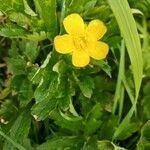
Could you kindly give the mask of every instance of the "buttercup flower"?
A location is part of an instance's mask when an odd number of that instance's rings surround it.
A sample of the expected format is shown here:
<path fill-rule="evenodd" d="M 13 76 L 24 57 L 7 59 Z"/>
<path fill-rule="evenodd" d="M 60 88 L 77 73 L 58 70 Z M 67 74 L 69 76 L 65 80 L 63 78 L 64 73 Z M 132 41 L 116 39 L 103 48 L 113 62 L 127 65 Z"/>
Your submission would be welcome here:
<path fill-rule="evenodd" d="M 79 67 L 83 67 L 89 64 L 90 60 L 90 56 L 91 57 L 97 60 L 104 59 L 108 53 L 109 48 L 107 44 L 101 41 L 97 41 L 102 38 L 105 33 L 106 33 L 107 29 L 103 22 L 97 19 L 90 22 L 89 23 L 88 25 L 84 24 L 84 22 L 80 15 L 75 13 L 69 15 L 64 19 L 63 23 L 67 34 L 61 35 L 56 36 L 54 40 L 54 45 L 57 52 L 64 54 L 71 53 L 72 55 L 72 62 L 74 66 Z"/>

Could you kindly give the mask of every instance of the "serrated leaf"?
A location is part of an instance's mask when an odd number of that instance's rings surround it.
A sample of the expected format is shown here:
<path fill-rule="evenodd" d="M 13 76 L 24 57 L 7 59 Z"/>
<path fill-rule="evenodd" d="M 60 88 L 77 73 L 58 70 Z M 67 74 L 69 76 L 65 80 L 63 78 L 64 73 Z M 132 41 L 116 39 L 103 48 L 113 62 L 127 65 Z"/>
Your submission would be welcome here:
<path fill-rule="evenodd" d="M 97 66 L 99 66 L 110 78 L 111 76 L 111 68 L 108 64 L 108 63 L 102 60 L 97 61 L 99 60 L 92 60 L 92 63 Z"/>
<path fill-rule="evenodd" d="M 41 80 L 34 94 L 36 102 L 36 106 L 35 104 L 32 109 L 32 113 L 33 115 L 37 115 L 38 119 L 41 120 L 45 119 L 49 114 L 52 110 L 56 108 L 58 101 L 57 93 L 58 79 L 58 74 L 55 72 L 50 72 L 45 69 L 43 72 L 43 78 L 41 78 Z"/>
<path fill-rule="evenodd" d="M 20 144 L 24 144 L 24 141 L 28 136 L 29 131 L 30 127 L 31 120 L 31 116 L 29 112 L 29 108 L 26 109 L 28 110 L 23 111 L 18 117 L 11 128 L 10 133 L 9 135 L 11 139 L 12 139 L 18 143 Z M 15 150 L 15 149 L 14 146 L 13 148 L 11 144 L 6 141 L 5 142 L 3 148 L 3 150 Z"/>
<path fill-rule="evenodd" d="M 144 125 L 141 130 L 141 136 L 139 141 L 137 145 L 137 150 L 146 150 L 150 149 L 150 120 L 148 120 Z"/>
<path fill-rule="evenodd" d="M 36 104 L 32 107 L 32 114 L 37 117 L 35 118 L 38 120 L 43 120 L 48 117 L 51 112 L 55 109 L 56 109 L 58 101 L 58 99 L 52 98 L 51 99 L 47 98 L 43 100 L 43 101 Z"/>
<path fill-rule="evenodd" d="M 10 20 L 17 23 L 18 25 L 23 27 L 24 26 L 28 26 L 26 25 L 30 26 L 31 25 L 31 21 L 25 14 L 18 12 L 10 12 L 12 13 L 8 13 L 8 15 Z"/>
<path fill-rule="evenodd" d="M 56 0 L 44 0 L 46 1 L 40 0 L 34 0 L 35 5 L 38 12 L 41 18 L 44 22 L 45 26 L 45 30 L 50 33 L 50 36 L 48 36 L 52 39 L 57 33 L 57 23 L 56 8 Z"/>
<path fill-rule="evenodd" d="M 52 111 L 50 115 L 50 116 L 54 121 L 55 119 L 55 124 L 56 124 L 63 129 L 68 130 L 74 133 L 80 133 L 80 132 L 83 128 L 82 120 L 84 120 L 80 117 L 75 118 L 74 116 L 74 119 L 66 119 L 66 117 L 63 117 L 59 112 L 57 108 L 56 110 Z"/>
<path fill-rule="evenodd" d="M 18 109 L 17 108 L 13 100 L 14 99 L 4 99 L 6 100 L 2 102 L 0 108 L 0 114 L 1 118 L 5 119 L 3 120 L 7 122 L 8 120 L 11 121 L 12 121 L 17 114 Z"/>
<path fill-rule="evenodd" d="M 14 91 L 17 92 L 18 96 L 18 99 L 20 103 L 21 107 L 23 107 L 27 105 L 29 103 L 33 96 L 33 91 L 31 82 L 27 79 L 27 77 L 23 75 L 18 75 L 20 76 L 15 76 L 12 81 L 11 85 Z"/>
<path fill-rule="evenodd" d="M 87 0 L 73 0 L 70 2 L 69 0 L 68 3 L 66 1 L 67 7 L 67 12 L 69 13 L 78 12 L 76 13 L 81 13 L 84 9 L 83 5 L 85 5 L 86 1 Z"/>
<path fill-rule="evenodd" d="M 83 143 L 83 139 L 80 137 L 81 138 L 74 136 L 59 136 L 52 138 L 48 140 L 37 148 L 37 150 L 47 150 L 49 148 L 52 150 L 59 150 L 57 149 L 62 150 L 67 149 L 72 150 L 76 149 L 76 150 L 81 148 L 81 147 Z"/>
<path fill-rule="evenodd" d="M 80 80 L 79 83 L 78 83 L 81 90 L 84 96 L 88 98 L 91 98 L 93 91 L 94 86 L 94 82 L 92 78 L 88 76 L 78 79 Z"/>
<path fill-rule="evenodd" d="M 56 96 L 57 98 L 56 91 L 58 83 L 57 79 L 58 77 L 57 73 L 53 72 L 44 72 L 46 73 L 42 72 L 44 73 L 44 78 L 42 78 L 39 84 L 39 85 L 35 91 L 34 95 L 36 100 L 36 104 L 37 103 L 44 101 L 42 100 L 49 99 Z"/>
<path fill-rule="evenodd" d="M 97 136 L 90 136 L 86 142 L 85 141 L 82 149 L 85 150 L 97 150 L 97 140 L 98 140 Z"/>
<path fill-rule="evenodd" d="M 8 58 L 8 60 L 7 61 L 9 70 L 15 75 L 25 74 L 26 72 L 26 61 L 20 56 L 19 56 L 15 58 Z"/>
<path fill-rule="evenodd" d="M 0 11 L 1 9 L 4 13 L 5 12 L 12 10 L 13 8 L 17 11 L 22 11 L 23 9 L 23 5 L 22 0 L 14 0 L 16 1 L 12 0 L 4 0 L 6 1 L 0 0 L 0 5 L 1 3 L 0 7 Z"/>
<path fill-rule="evenodd" d="M 0 35 L 4 37 L 14 38 L 22 36 L 24 36 L 29 33 L 23 28 L 15 24 L 9 23 L 8 24 L 4 24 L 6 25 L 0 27 Z"/>
<path fill-rule="evenodd" d="M 90 9 L 94 8 L 94 7 L 96 4 L 97 0 L 91 0 L 87 1 L 87 2 L 85 6 L 85 11 L 89 11 Z"/>
<path fill-rule="evenodd" d="M 38 34 L 38 32 L 34 32 L 31 34 L 27 34 L 24 36 L 21 37 L 23 38 L 36 41 L 41 41 L 47 39 L 49 37 L 49 33 L 48 33 L 44 31 L 40 31 Z"/>
<path fill-rule="evenodd" d="M 88 114 L 85 121 L 85 130 L 84 128 L 85 134 L 86 134 L 88 135 L 94 133 L 99 127 L 100 129 L 100 125 L 102 124 L 102 122 L 101 118 L 103 114 L 102 111 L 101 104 L 97 103 L 91 110 Z"/>
<path fill-rule="evenodd" d="M 116 129 L 118 125 L 118 118 L 116 116 L 112 116 L 110 115 L 104 118 L 106 119 L 103 119 L 103 123 L 100 129 L 99 134 L 100 139 L 102 139 L 111 140 Z"/>
<path fill-rule="evenodd" d="M 37 14 L 31 9 L 26 0 L 23 0 L 24 5 L 25 9 L 25 11 L 24 9 L 25 13 L 31 16 L 37 16 Z"/>
<path fill-rule="evenodd" d="M 45 71 L 43 71 L 43 77 L 40 82 L 37 88 L 34 93 L 36 101 L 37 104 L 33 107 L 32 112 L 33 114 L 38 116 L 41 119 L 43 119 L 48 116 L 51 111 L 57 107 L 55 106 L 59 106 L 60 109 L 65 110 L 69 108 L 69 103 L 70 105 L 72 91 L 71 91 L 69 82 L 68 81 L 65 77 L 57 76 L 59 75 L 55 72 L 49 72 L 45 67 Z"/>
<path fill-rule="evenodd" d="M 85 125 L 86 123 L 85 128 L 85 133 L 86 135 L 90 135 L 94 133 L 94 131 L 95 133 L 97 129 L 100 128 L 100 127 L 102 123 L 102 121 L 100 120 L 94 119 L 96 118 L 92 118 L 90 119 L 87 121 L 86 121 Z"/>
<path fill-rule="evenodd" d="M 23 40 L 19 43 L 20 48 L 23 52 L 23 54 L 27 57 L 30 62 L 34 62 L 38 55 L 40 50 L 38 46 L 38 42 L 37 41 Z"/>
<path fill-rule="evenodd" d="M 74 122 L 75 120 L 75 122 L 78 121 L 82 120 L 82 117 L 78 116 L 73 116 L 71 115 L 66 113 L 66 114 L 60 111 L 59 110 L 60 115 L 67 121 L 67 120 L 70 121 Z"/>

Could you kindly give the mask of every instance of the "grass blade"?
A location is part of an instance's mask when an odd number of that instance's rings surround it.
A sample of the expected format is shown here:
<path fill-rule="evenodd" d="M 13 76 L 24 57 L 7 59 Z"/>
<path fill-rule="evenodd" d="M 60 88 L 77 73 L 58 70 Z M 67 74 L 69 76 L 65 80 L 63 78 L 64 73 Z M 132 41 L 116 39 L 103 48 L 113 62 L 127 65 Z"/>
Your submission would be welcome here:
<path fill-rule="evenodd" d="M 110 5 L 118 23 L 121 33 L 124 39 L 131 62 L 132 70 L 133 70 L 133 74 L 135 86 L 135 90 L 136 98 L 134 99 L 137 99 L 139 92 L 141 84 L 142 78 L 143 65 L 142 56 L 141 46 L 139 36 L 137 30 L 136 24 L 132 14 L 128 3 L 127 0 L 108 0 L 109 5 Z"/>
<path fill-rule="evenodd" d="M 138 98 L 140 88 L 142 79 L 143 67 L 142 53 L 140 41 L 139 36 L 137 30 L 136 24 L 134 19 L 130 8 L 127 0 L 108 0 L 108 2 L 115 16 L 119 26 L 120 30 L 125 42 L 130 59 L 132 68 L 134 81 L 135 87 L 135 98 L 130 99 L 132 100 L 131 101 L 134 99 L 134 103 L 132 102 L 132 106 L 128 113 L 122 121 L 121 123 L 115 132 L 113 138 L 113 140 L 117 138 L 118 136 L 123 130 L 130 121 L 131 118 L 133 114 L 136 109 L 136 105 Z"/>

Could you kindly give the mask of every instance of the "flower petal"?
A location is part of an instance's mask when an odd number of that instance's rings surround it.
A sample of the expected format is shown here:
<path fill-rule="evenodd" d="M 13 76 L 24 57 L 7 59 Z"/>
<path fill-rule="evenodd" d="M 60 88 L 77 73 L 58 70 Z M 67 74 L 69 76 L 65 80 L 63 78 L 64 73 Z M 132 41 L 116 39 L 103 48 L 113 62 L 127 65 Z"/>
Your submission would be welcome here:
<path fill-rule="evenodd" d="M 88 54 L 89 53 L 84 52 L 86 51 L 75 50 L 73 53 L 72 60 L 73 65 L 77 67 L 84 67 L 89 64 L 90 60 L 90 58 Z"/>
<path fill-rule="evenodd" d="M 84 22 L 80 15 L 75 13 L 70 15 L 69 15 L 64 19 L 63 23 L 65 28 L 67 32 L 68 33 L 72 35 L 83 36 L 85 32 L 85 27 Z"/>
<path fill-rule="evenodd" d="M 55 37 L 54 40 L 54 45 L 57 52 L 64 54 L 72 52 L 75 48 L 74 45 L 73 40 L 71 36 L 67 34 L 63 35 L 61 35 L 60 37 L 60 35 Z"/>
<path fill-rule="evenodd" d="M 87 38 L 91 41 L 96 41 L 103 37 L 104 34 L 106 33 L 107 29 L 103 22 L 97 19 L 98 20 L 94 20 L 89 23 L 86 29 L 86 34 Z"/>
<path fill-rule="evenodd" d="M 99 41 L 95 42 L 93 42 L 89 44 L 87 50 L 89 54 L 89 56 L 90 56 L 95 59 L 98 60 L 103 59 L 107 56 L 109 49 L 108 45 L 106 43 Z"/>

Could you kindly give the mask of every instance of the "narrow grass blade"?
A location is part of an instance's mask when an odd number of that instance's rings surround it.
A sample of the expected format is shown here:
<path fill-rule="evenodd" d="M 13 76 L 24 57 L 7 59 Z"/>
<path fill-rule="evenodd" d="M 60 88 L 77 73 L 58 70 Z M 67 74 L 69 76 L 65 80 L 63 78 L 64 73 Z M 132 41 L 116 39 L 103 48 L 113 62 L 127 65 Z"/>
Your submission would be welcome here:
<path fill-rule="evenodd" d="M 131 62 L 131 64 L 133 72 L 134 81 L 135 85 L 135 89 L 136 99 L 137 99 L 139 92 L 141 84 L 142 78 L 143 65 L 142 56 L 141 46 L 138 33 L 137 30 L 136 24 L 132 14 L 131 10 L 127 1 L 128 0 L 108 0 L 109 5 L 110 5 L 118 23 L 121 33 L 124 39 Z"/>
<path fill-rule="evenodd" d="M 123 40 L 122 39 L 122 44 L 120 48 L 120 56 L 121 54 L 120 58 L 119 69 L 117 80 L 116 89 L 113 101 L 114 101 L 112 113 L 115 114 L 117 109 L 118 103 L 119 105 L 122 103 L 118 101 L 121 100 L 121 101 L 125 98 L 122 97 L 123 92 L 120 92 L 124 90 L 124 88 L 122 82 L 124 75 L 125 69 L 124 71 L 125 67 L 125 45 Z M 123 110 L 119 110 L 120 112 Z"/>

